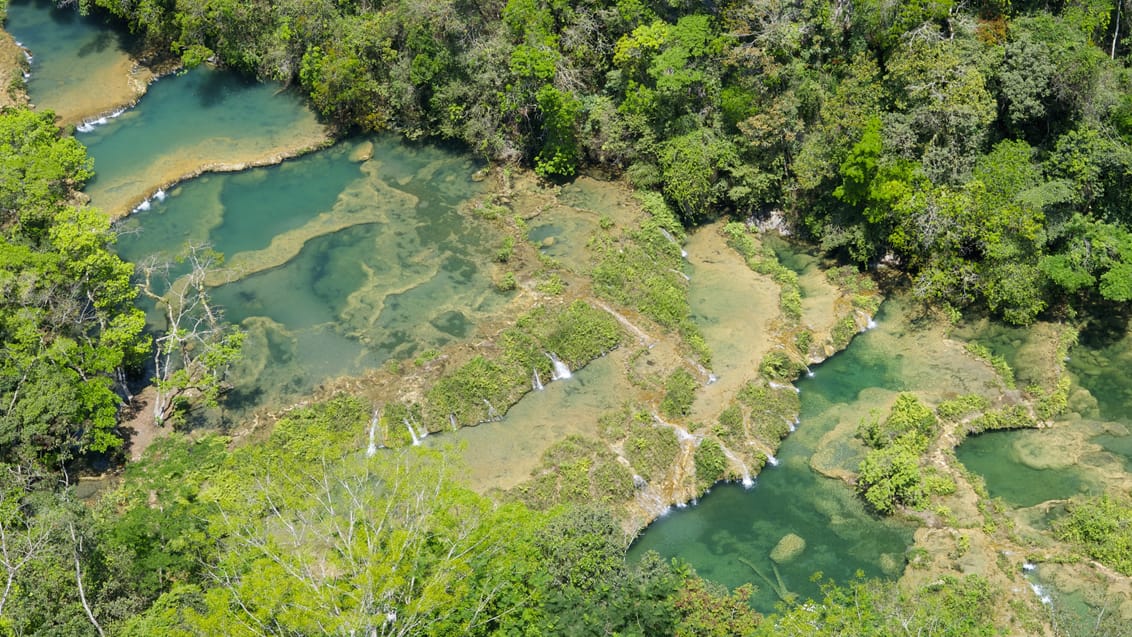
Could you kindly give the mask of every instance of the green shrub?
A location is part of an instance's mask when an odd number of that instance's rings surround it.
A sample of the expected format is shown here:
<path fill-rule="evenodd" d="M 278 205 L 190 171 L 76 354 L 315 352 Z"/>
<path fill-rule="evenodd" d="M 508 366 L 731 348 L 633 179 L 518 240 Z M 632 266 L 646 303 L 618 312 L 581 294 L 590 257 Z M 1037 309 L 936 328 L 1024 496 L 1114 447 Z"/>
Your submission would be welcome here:
<path fill-rule="evenodd" d="M 803 329 L 794 334 L 794 343 L 800 354 L 808 359 L 810 350 L 813 343 L 813 333 L 807 329 Z"/>
<path fill-rule="evenodd" d="M 956 398 L 942 402 L 937 406 L 936 411 L 937 415 L 941 418 L 952 421 L 956 421 L 967 415 L 987 409 L 990 404 L 989 400 L 978 394 L 966 394 Z"/>
<path fill-rule="evenodd" d="M 503 240 L 494 257 L 497 262 L 504 263 L 509 262 L 513 255 L 514 249 L 514 238 L 510 236 L 506 236 Z"/>
<path fill-rule="evenodd" d="M 831 338 L 834 348 L 840 350 L 846 348 L 859 330 L 853 315 L 848 315 L 838 320 L 831 332 Z"/>
<path fill-rule="evenodd" d="M 968 424 L 967 431 L 970 435 L 986 431 L 1033 428 L 1039 425 L 1024 405 L 1015 405 L 999 410 L 989 411 L 974 419 Z"/>
<path fill-rule="evenodd" d="M 677 368 L 668 377 L 665 383 L 665 395 L 660 405 L 661 412 L 668 418 L 681 418 L 687 415 L 690 411 L 695 398 L 695 394 L 698 384 L 692 374 L 683 368 Z"/>
<path fill-rule="evenodd" d="M 789 382 L 796 378 L 800 370 L 799 364 L 793 360 L 784 352 L 780 350 L 775 350 L 766 354 L 760 363 L 759 368 L 760 373 L 766 378 L 773 381 L 784 382 Z"/>
<path fill-rule="evenodd" d="M 734 438 L 742 436 L 744 432 L 744 421 L 741 406 L 737 403 L 733 403 L 720 414 L 718 420 L 719 425 L 717 430 L 719 435 L 730 438 Z"/>
<path fill-rule="evenodd" d="M 556 296 L 561 295 L 565 290 L 565 283 L 558 273 L 551 273 L 549 276 L 539 282 L 536 287 L 539 291 Z"/>
<path fill-rule="evenodd" d="M 900 393 L 897 398 L 886 419 L 882 422 L 876 419 L 862 421 L 858 426 L 857 434 L 869 447 L 882 448 L 887 446 L 896 439 L 910 432 L 914 432 L 927 439 L 934 437 L 938 423 L 936 415 L 912 394 Z"/>
<path fill-rule="evenodd" d="M 650 482 L 663 478 L 671 468 L 680 451 L 679 441 L 674 430 L 670 427 L 655 425 L 645 425 L 635 427 L 623 445 L 623 452 L 636 472 Z"/>
<path fill-rule="evenodd" d="M 927 492 L 920 466 L 920 455 L 928 443 L 914 432 L 906 434 L 886 447 L 871 450 L 859 466 L 856 489 L 879 514 L 890 514 L 899 506 L 919 507 L 924 504 Z"/>
<path fill-rule="evenodd" d="M 501 292 L 507 292 L 515 290 L 517 287 L 517 281 L 514 272 L 507 272 L 498 279 L 495 283 L 496 289 Z"/>
<path fill-rule="evenodd" d="M 712 438 L 705 438 L 695 450 L 694 459 L 697 483 L 701 489 L 707 488 L 724 477 L 728 467 L 727 458 L 720 444 Z"/>
<path fill-rule="evenodd" d="M 1059 539 L 1075 544 L 1086 554 L 1123 574 L 1132 576 L 1132 502 L 1105 494 L 1101 496 L 1073 502 L 1068 505 L 1066 514 L 1054 523 L 1054 532 Z"/>

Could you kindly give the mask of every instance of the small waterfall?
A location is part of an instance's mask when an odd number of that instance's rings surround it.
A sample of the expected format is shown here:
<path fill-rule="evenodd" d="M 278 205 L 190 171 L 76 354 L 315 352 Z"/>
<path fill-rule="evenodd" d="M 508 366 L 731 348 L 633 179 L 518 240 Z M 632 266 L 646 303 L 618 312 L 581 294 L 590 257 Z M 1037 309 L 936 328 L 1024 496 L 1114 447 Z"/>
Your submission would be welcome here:
<path fill-rule="evenodd" d="M 814 373 L 809 366 L 804 364 L 804 369 L 805 367 L 807 377 L 811 377 L 810 378 L 814 377 Z"/>
<path fill-rule="evenodd" d="M 797 427 L 800 423 L 800 419 L 797 417 L 795 417 L 794 420 L 788 423 L 789 431 L 792 433 L 796 431 Z"/>
<path fill-rule="evenodd" d="M 768 465 L 778 467 L 779 463 L 778 459 L 774 455 L 767 453 L 766 456 L 766 461 Z"/>
<path fill-rule="evenodd" d="M 451 426 L 453 431 L 458 431 L 459 427 L 454 413 L 450 413 L 448 417 Z"/>
<path fill-rule="evenodd" d="M 123 114 L 128 109 L 124 107 L 113 111 L 108 114 L 85 120 L 76 127 L 76 131 L 82 133 L 87 133 L 91 132 L 97 127 L 107 124 L 110 120 L 115 119 Z"/>
<path fill-rule="evenodd" d="M 411 437 L 413 446 L 419 446 L 420 440 L 417 435 L 414 429 L 406 418 L 402 420 L 407 429 Z"/>
<path fill-rule="evenodd" d="M 768 384 L 772 389 L 780 390 L 787 389 L 791 389 L 796 393 L 800 393 L 800 389 L 797 386 L 780 384 L 773 381 L 769 381 Z"/>
<path fill-rule="evenodd" d="M 544 386 L 539 375 L 537 368 L 533 368 L 532 387 L 533 391 L 542 391 L 544 388 Z"/>
<path fill-rule="evenodd" d="M 1052 598 L 1051 596 L 1042 585 L 1032 581 L 1028 584 L 1043 605 L 1052 605 Z"/>
<path fill-rule="evenodd" d="M 550 352 L 545 355 L 551 360 L 553 365 L 552 380 L 570 379 L 572 375 L 569 367 L 556 356 L 553 352 Z"/>
<path fill-rule="evenodd" d="M 1036 570 L 1037 566 L 1030 562 L 1024 562 L 1022 566 L 1023 571 L 1027 572 L 1031 572 Z"/>
<path fill-rule="evenodd" d="M 705 384 L 709 385 L 713 384 L 718 381 L 718 377 L 713 373 L 709 373 L 708 376 L 707 383 Z"/>
<path fill-rule="evenodd" d="M 371 457 L 376 454 L 377 448 L 375 439 L 377 426 L 380 419 L 380 409 L 376 408 L 373 413 L 368 432 L 369 440 L 366 452 L 366 457 Z"/>
<path fill-rule="evenodd" d="M 483 401 L 485 405 L 488 409 L 488 413 L 487 415 L 489 420 L 497 420 L 501 418 L 498 413 L 492 404 L 484 397 Z"/>
<path fill-rule="evenodd" d="M 667 240 L 671 243 L 680 247 L 681 257 L 683 258 L 687 258 L 688 254 L 686 250 L 678 244 L 674 237 L 664 228 L 660 228 L 660 231 Z"/>
<path fill-rule="evenodd" d="M 729 449 L 721 445 L 725 456 L 739 467 L 741 472 L 741 484 L 745 489 L 749 489 L 755 487 L 755 482 L 750 474 L 749 469 L 745 463 Z"/>

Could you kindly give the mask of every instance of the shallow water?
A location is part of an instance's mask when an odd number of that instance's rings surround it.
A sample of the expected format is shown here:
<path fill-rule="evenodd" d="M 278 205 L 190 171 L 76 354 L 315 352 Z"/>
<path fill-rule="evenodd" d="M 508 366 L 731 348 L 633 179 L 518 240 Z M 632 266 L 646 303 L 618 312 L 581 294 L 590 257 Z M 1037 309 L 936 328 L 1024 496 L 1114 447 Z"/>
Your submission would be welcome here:
<path fill-rule="evenodd" d="M 507 297 L 494 291 L 481 264 L 488 263 L 491 241 L 486 228 L 457 213 L 459 203 L 481 191 L 469 177 L 477 166 L 468 158 L 433 148 L 408 148 L 389 140 L 356 140 L 279 165 L 240 173 L 211 175 L 186 183 L 120 223 L 119 254 L 139 261 L 153 255 L 170 260 L 186 243 L 208 244 L 225 254 L 228 270 L 213 277 L 213 300 L 225 309 L 227 319 L 242 324 L 249 332 L 244 359 L 235 371 L 234 404 L 251 406 L 306 392 L 331 378 L 375 367 L 392 358 L 400 358 L 470 336 L 479 317 L 500 307 Z M 364 162 L 352 161 L 350 155 L 372 144 L 373 158 Z"/>
<path fill-rule="evenodd" d="M 819 589 L 809 578 L 817 572 L 844 583 L 859 569 L 869 576 L 897 577 L 903 569 L 904 552 L 912 540 L 912 528 L 871 516 L 851 490 L 842 483 L 816 474 L 808 464 L 822 437 L 838 423 L 837 408 L 875 387 L 897 392 L 908 387 L 883 363 L 893 357 L 873 349 L 876 336 L 872 332 L 859 336 L 848 349 L 815 369 L 815 377 L 798 381 L 802 406 L 799 428 L 784 441 L 778 452 L 779 466 L 765 468 L 750 491 L 736 484 L 718 485 L 694 507 L 674 511 L 647 528 L 630 549 L 629 558 L 636 561 L 648 550 L 688 561 L 704 577 L 732 587 L 751 581 L 760 587 L 751 604 L 760 611 L 771 612 L 779 599 L 771 584 L 778 585 L 769 553 L 786 534 L 793 533 L 804 539 L 807 547 L 796 560 L 776 566 L 786 589 L 807 598 L 819 595 Z M 876 332 L 884 331 L 888 324 L 882 320 Z M 748 560 L 762 575 L 738 559 Z"/>
<path fill-rule="evenodd" d="M 51 0 L 9 0 L 5 29 L 33 53 L 31 76 L 27 82 L 29 96 L 38 109 L 52 109 L 64 123 L 77 123 L 88 117 L 96 116 L 135 100 L 151 77 L 147 70 L 136 68 L 130 53 L 136 46 L 136 41 L 123 30 L 115 30 L 106 19 L 96 16 L 80 16 L 75 5 L 58 9 Z"/>
<path fill-rule="evenodd" d="M 1031 507 L 1047 500 L 1064 499 L 1080 494 L 1096 493 L 1097 489 L 1076 466 L 1034 467 L 1032 461 L 1027 463 L 1029 447 L 1051 444 L 1053 432 L 1037 430 L 1021 431 L 987 432 L 967 439 L 956 450 L 957 457 L 967 468 L 983 477 L 990 497 L 1001 498 L 1010 505 L 1016 507 Z"/>
<path fill-rule="evenodd" d="M 1085 332 L 1081 335 L 1079 345 L 1071 349 L 1067 366 L 1075 381 L 1090 392 L 1097 402 L 1097 413 L 1084 415 L 1094 415 L 1105 420 L 1132 424 L 1132 337 L 1132 333 L 1125 324 L 1122 330 L 1105 334 Z"/>
<path fill-rule="evenodd" d="M 247 81 L 231 73 L 202 67 L 155 82 L 139 104 L 104 124 L 76 135 L 88 148 L 89 155 L 94 159 L 96 175 L 85 189 L 93 204 L 116 216 L 127 212 L 160 187 L 206 170 L 222 170 L 270 161 L 278 156 L 289 155 L 322 142 L 325 131 L 298 92 L 282 91 L 280 85 Z"/>
<path fill-rule="evenodd" d="M 455 433 L 428 437 L 429 442 L 443 445 L 453 441 L 464 444 L 462 451 L 469 469 L 469 481 L 481 490 L 509 489 L 531 477 L 531 472 L 540 465 L 543 454 L 549 447 L 571 435 L 596 437 L 598 420 L 601 415 L 619 407 L 630 389 L 620 369 L 620 359 L 624 352 L 617 352 L 591 362 L 568 379 L 551 382 L 546 378 L 544 390 L 530 392 L 507 412 L 502 420 L 463 428 Z"/>
<path fill-rule="evenodd" d="M 1102 337 L 1087 333 L 1081 335 L 1080 344 L 1071 349 L 1066 364 L 1074 383 L 1068 414 L 1049 429 L 993 432 L 970 438 L 957 448 L 956 455 L 967 468 L 983 477 L 990 496 L 999 497 L 1014 507 L 1029 507 L 1048 500 L 1068 498 L 1080 494 L 1097 495 L 1105 490 L 1104 475 L 1108 458 L 1103 454 L 1084 453 L 1080 441 L 1084 438 L 1122 460 L 1125 467 L 1132 469 L 1132 436 L 1121 435 L 1132 420 L 1132 380 L 1125 371 L 1132 366 L 1132 338 L 1109 332 Z M 1034 328 L 1023 329 L 982 323 L 961 329 L 962 336 L 984 345 L 1005 358 L 1014 370 L 1020 387 L 1042 380 L 1042 375 L 1051 373 L 1042 353 L 1052 346 L 1041 340 L 1053 338 L 1050 333 Z"/>

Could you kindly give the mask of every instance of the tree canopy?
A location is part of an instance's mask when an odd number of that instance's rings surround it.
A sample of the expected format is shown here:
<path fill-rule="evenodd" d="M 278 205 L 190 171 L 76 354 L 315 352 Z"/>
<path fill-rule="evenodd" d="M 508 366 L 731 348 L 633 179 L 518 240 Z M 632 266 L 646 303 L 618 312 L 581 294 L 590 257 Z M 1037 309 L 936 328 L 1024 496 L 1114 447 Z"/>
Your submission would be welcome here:
<path fill-rule="evenodd" d="M 132 305 L 136 294 L 130 280 L 133 268 L 110 251 L 114 241 L 107 216 L 73 202 L 73 191 L 93 174 L 83 147 L 71 137 L 62 137 L 54 124 L 53 114 L 18 110 L 0 113 L 0 460 L 59 468 L 59 464 L 87 451 L 107 451 L 122 445 L 116 433 L 118 408 L 122 400 L 118 392 L 123 369 L 138 363 L 148 349 L 143 313 Z"/>

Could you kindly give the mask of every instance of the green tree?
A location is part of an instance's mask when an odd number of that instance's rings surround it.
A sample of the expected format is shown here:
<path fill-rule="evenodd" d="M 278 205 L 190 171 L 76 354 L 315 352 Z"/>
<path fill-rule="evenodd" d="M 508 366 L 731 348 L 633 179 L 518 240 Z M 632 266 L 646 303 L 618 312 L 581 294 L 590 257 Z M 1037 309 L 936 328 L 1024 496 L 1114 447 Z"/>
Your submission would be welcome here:
<path fill-rule="evenodd" d="M 115 240 L 107 218 L 95 211 L 71 204 L 72 191 L 91 175 L 84 149 L 71 138 L 60 137 L 51 113 L 36 114 L 24 109 L 0 113 L 0 459 L 54 466 L 89 451 L 106 451 L 122 445 L 116 429 L 118 408 L 122 401 L 124 369 L 138 363 L 148 347 L 143 333 L 144 315 L 132 305 L 136 294 L 129 282 L 131 267 L 109 251 Z"/>

